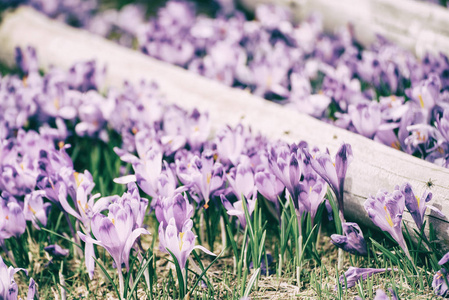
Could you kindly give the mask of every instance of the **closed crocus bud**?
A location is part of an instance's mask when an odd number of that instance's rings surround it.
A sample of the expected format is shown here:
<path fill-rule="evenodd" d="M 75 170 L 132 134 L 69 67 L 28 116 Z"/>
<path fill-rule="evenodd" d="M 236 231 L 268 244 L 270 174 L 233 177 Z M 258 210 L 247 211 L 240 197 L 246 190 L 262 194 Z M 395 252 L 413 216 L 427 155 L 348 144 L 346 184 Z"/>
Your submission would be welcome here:
<path fill-rule="evenodd" d="M 438 263 L 439 265 L 443 265 L 447 263 L 449 260 L 449 252 L 447 253 L 442 257 Z"/>
<path fill-rule="evenodd" d="M 353 158 L 353 154 L 351 145 L 346 143 L 343 143 L 338 150 L 336 155 L 335 158 L 335 168 L 337 173 L 337 177 L 339 182 L 339 186 L 340 190 L 343 189 L 343 185 L 346 175 L 349 164 L 352 162 Z"/>
<path fill-rule="evenodd" d="M 67 249 L 65 249 L 60 246 L 56 244 L 51 245 L 47 246 L 43 249 L 51 255 L 57 257 L 61 257 L 68 256 L 69 252 L 69 250 Z"/>
<path fill-rule="evenodd" d="M 302 174 L 302 169 L 300 163 L 301 159 L 298 157 L 297 148 L 291 149 L 287 146 L 280 146 L 276 148 L 272 147 L 269 152 L 268 162 L 269 162 L 270 169 L 273 173 L 285 186 L 287 190 L 290 194 L 294 202 L 297 209 L 298 200 L 299 194 L 299 187 L 300 181 Z"/>
<path fill-rule="evenodd" d="M 187 128 L 187 140 L 191 150 L 193 151 L 200 150 L 208 138 L 210 133 L 211 124 L 208 113 L 201 113 L 195 108 L 190 115 L 186 118 Z"/>
<path fill-rule="evenodd" d="M 344 274 L 340 276 L 339 281 L 343 288 L 347 289 L 352 287 L 356 285 L 360 280 L 365 280 L 369 277 L 375 274 L 380 273 L 381 273 L 392 270 L 389 268 L 378 268 L 380 269 L 372 268 L 363 268 L 349 267 L 349 268 Z M 345 286 L 345 282 L 346 280 L 346 284 Z"/>
<path fill-rule="evenodd" d="M 253 196 L 256 189 L 255 190 L 254 174 L 248 159 L 248 160 L 245 160 L 238 165 L 236 169 L 235 176 L 228 175 L 227 178 L 232 189 L 237 198 L 241 200 L 241 197 L 249 198 Z"/>
<path fill-rule="evenodd" d="M 345 176 L 349 165 L 353 159 L 352 148 L 350 144 L 343 143 L 337 152 L 335 159 L 335 165 L 328 153 L 316 153 L 314 158 L 307 149 L 303 149 L 303 153 L 306 161 L 320 177 L 326 181 L 335 194 L 337 199 L 340 216 L 344 220 L 344 204 L 343 197 Z"/>
<path fill-rule="evenodd" d="M 38 295 L 37 285 L 33 278 L 30 278 L 30 280 L 29 287 L 27 295 L 27 300 L 33 300 L 37 294 Z"/>
<path fill-rule="evenodd" d="M 18 46 L 15 50 L 15 57 L 16 63 L 19 67 L 23 73 L 28 74 L 39 71 L 38 70 L 38 63 L 37 59 L 36 50 L 32 47 L 28 46 L 27 48 L 22 49 Z"/>
<path fill-rule="evenodd" d="M 429 208 L 441 217 L 445 217 L 444 216 L 441 211 L 436 208 L 432 206 L 427 204 L 432 198 L 432 193 L 425 190 L 423 194 L 420 199 L 420 197 L 415 196 L 412 187 L 409 183 L 405 183 L 400 189 L 405 197 L 405 205 L 408 210 L 412 216 L 418 228 L 421 230 L 423 225 L 425 213 L 428 207 Z"/>
<path fill-rule="evenodd" d="M 342 224 L 344 235 L 339 235 L 335 234 L 331 235 L 331 239 L 333 244 L 338 247 L 349 253 L 357 255 L 366 256 L 368 255 L 367 245 L 362 232 L 358 224 L 354 223 L 347 222 Z"/>
<path fill-rule="evenodd" d="M 24 215 L 22 209 L 18 203 L 12 202 L 7 203 L 9 204 L 2 204 L 0 208 L 0 239 L 7 239 L 13 236 L 15 237 L 19 237 L 25 232 L 26 226 L 25 216 Z"/>
<path fill-rule="evenodd" d="M 285 187 L 279 179 L 277 179 L 275 175 L 267 171 L 257 172 L 255 175 L 255 184 L 259 193 L 265 197 L 268 200 L 275 203 L 278 201 L 278 197 L 282 192 Z"/>
<path fill-rule="evenodd" d="M 142 226 L 148 205 L 148 200 L 145 198 L 141 198 L 139 192 L 137 185 L 133 182 L 129 182 L 127 186 L 128 187 L 128 191 L 124 193 L 121 197 L 117 199 L 117 202 L 123 204 L 128 204 L 131 209 L 132 214 L 133 218 L 133 224 L 134 222 L 133 229 L 138 228 Z"/>
<path fill-rule="evenodd" d="M 228 165 L 237 165 L 244 148 L 246 139 L 245 131 L 243 125 L 240 124 L 234 129 L 228 126 L 224 127 L 221 131 L 217 133 L 215 141 L 216 141 L 218 155 L 223 164 Z"/>

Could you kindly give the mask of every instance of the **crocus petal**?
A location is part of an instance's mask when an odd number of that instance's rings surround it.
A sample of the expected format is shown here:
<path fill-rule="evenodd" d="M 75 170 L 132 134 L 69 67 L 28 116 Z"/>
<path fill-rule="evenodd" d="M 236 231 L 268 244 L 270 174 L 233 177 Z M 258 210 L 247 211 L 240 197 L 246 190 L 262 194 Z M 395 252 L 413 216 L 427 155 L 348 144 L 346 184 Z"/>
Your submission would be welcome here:
<path fill-rule="evenodd" d="M 90 280 L 92 280 L 94 275 L 95 263 L 95 253 L 93 245 L 93 243 L 92 243 L 87 240 L 85 242 L 85 261 L 86 269 L 88 272 L 88 273 Z"/>
<path fill-rule="evenodd" d="M 103 243 L 94 239 L 89 236 L 84 234 L 79 231 L 77 233 L 81 240 L 85 242 L 86 243 L 92 243 L 98 245 L 102 247 L 104 247 Z"/>
<path fill-rule="evenodd" d="M 215 254 L 204 247 L 200 245 L 197 245 L 192 248 L 194 249 L 199 249 L 206 253 L 207 254 L 214 256 L 216 256 L 216 254 Z"/>
<path fill-rule="evenodd" d="M 129 270 L 129 259 L 130 251 L 136 239 L 142 234 L 150 234 L 146 229 L 142 228 L 136 228 L 131 234 L 126 241 L 125 245 L 123 249 L 123 259 L 124 261 L 128 272 Z"/>
<path fill-rule="evenodd" d="M 131 182 L 136 182 L 137 180 L 136 175 L 125 175 L 127 176 L 117 177 L 119 178 L 114 178 L 113 181 L 118 184 L 127 184 Z"/>
<path fill-rule="evenodd" d="M 67 195 L 64 191 L 65 191 L 65 187 L 61 186 L 61 190 L 62 192 L 59 193 L 59 202 L 62 207 L 66 212 L 70 214 L 76 218 L 80 220 L 82 219 L 79 213 L 73 209 L 70 205 L 67 200 Z"/>
<path fill-rule="evenodd" d="M 447 253 L 442 257 L 438 263 L 439 265 L 443 265 L 447 263 L 449 260 L 449 252 Z"/>
<path fill-rule="evenodd" d="M 36 283 L 33 278 L 30 278 L 29 288 L 28 291 L 27 296 L 27 300 L 33 300 L 35 296 L 36 292 Z"/>

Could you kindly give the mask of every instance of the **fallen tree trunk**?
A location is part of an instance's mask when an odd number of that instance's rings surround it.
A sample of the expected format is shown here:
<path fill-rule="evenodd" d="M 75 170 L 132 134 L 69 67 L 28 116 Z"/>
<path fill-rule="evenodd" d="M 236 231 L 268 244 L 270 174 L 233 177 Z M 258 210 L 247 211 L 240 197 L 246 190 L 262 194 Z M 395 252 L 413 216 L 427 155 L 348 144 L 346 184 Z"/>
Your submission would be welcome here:
<path fill-rule="evenodd" d="M 336 28 L 352 24 L 356 39 L 365 46 L 371 45 L 375 40 L 378 33 L 393 42 L 415 53 L 418 57 L 422 57 L 427 51 L 436 54 L 441 52 L 449 56 L 449 9 L 432 4 L 413 0 L 341 0 L 337 1 L 331 0 L 239 0 L 247 10 L 254 11 L 257 5 L 270 3 L 289 7 L 296 21 L 303 20 L 313 12 L 322 13 L 324 29 L 328 32 L 333 32 Z"/>
<path fill-rule="evenodd" d="M 24 47 L 30 45 L 36 48 L 41 66 L 45 70 L 51 65 L 67 68 L 76 61 L 95 59 L 98 63 L 107 65 L 106 86 L 121 87 L 124 81 L 137 82 L 143 79 L 157 81 L 168 102 L 174 103 L 188 109 L 196 108 L 209 111 L 214 129 L 226 124 L 235 125 L 241 122 L 252 127 L 253 131 L 259 131 L 271 139 L 281 139 L 291 142 L 306 141 L 311 145 L 319 145 L 323 150 L 326 146 L 334 154 L 342 142 L 351 143 L 355 157 L 349 168 L 345 186 L 345 215 L 349 219 L 372 226 L 362 205 L 369 195 L 374 195 L 382 188 L 392 191 L 395 186 L 409 181 L 419 196 L 425 188 L 428 181 L 432 180 L 433 205 L 442 210 L 445 215 L 449 215 L 449 170 L 438 166 L 375 142 L 364 137 L 320 121 L 250 94 L 245 91 L 230 88 L 177 67 L 154 59 L 84 31 L 72 28 L 49 19 L 28 8 L 21 8 L 14 12 L 6 14 L 0 27 L 0 61 L 11 66 L 14 62 L 14 50 L 16 46 Z M 439 239 L 445 244 L 449 244 L 448 220 L 429 215 L 428 220 L 436 230 Z M 407 212 L 403 218 L 407 224 L 415 228 L 411 217 Z"/>

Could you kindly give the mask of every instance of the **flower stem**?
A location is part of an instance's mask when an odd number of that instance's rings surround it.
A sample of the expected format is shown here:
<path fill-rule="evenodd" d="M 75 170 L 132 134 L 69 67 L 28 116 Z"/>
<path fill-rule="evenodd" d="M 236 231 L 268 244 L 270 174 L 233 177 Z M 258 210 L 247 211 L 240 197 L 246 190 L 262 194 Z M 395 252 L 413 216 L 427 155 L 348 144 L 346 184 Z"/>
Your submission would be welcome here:
<path fill-rule="evenodd" d="M 121 268 L 121 266 L 117 265 L 117 268 L 119 280 L 120 295 L 120 299 L 123 299 L 124 291 L 124 280 Z"/>

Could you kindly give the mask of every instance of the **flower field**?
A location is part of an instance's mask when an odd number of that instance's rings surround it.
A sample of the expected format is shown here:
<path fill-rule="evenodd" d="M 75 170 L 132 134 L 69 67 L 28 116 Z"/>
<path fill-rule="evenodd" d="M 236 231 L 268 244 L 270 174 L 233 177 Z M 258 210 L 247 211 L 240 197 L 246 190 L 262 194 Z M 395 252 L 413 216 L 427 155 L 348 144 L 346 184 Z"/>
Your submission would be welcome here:
<path fill-rule="evenodd" d="M 449 296 L 447 277 L 449 250 L 426 214 L 447 222 L 441 208 L 434 206 L 434 183 L 430 178 L 425 188 L 403 181 L 387 191 L 383 185 L 374 187 L 377 193 L 367 196 L 362 209 L 370 223 L 355 223 L 348 213 L 348 169 L 359 160 L 351 144 L 342 142 L 332 155 L 321 146 L 298 140 L 292 143 L 270 137 L 242 123 L 215 128 L 209 112 L 200 107 L 192 109 L 169 103 L 157 81 L 142 80 L 137 84 L 126 80 L 121 88 L 109 87 L 105 80 L 110 66 L 91 61 L 70 62 L 71 68 L 47 67 L 41 71 L 38 51 L 31 45 L 16 48 L 14 61 L 1 66 L 0 96 L 0 243 L 0 299 L 408 299 L 426 299 Z M 254 18 L 236 9 L 233 2 L 196 3 L 207 15 L 197 13 L 194 3 L 170 1 L 158 8 L 137 4 L 56 1 L 50 2 L 31 0 L 25 2 L 49 16 L 91 32 L 236 89 L 240 89 L 347 130 L 446 168 L 449 154 L 449 59 L 444 55 L 427 54 L 421 59 L 381 37 L 371 48 L 364 48 L 354 39 L 349 26 L 331 34 L 324 32 L 318 14 L 301 23 L 293 24 L 288 10 L 275 6 L 258 6 Z M 403 221 L 404 214 L 410 214 L 413 226 Z"/>

